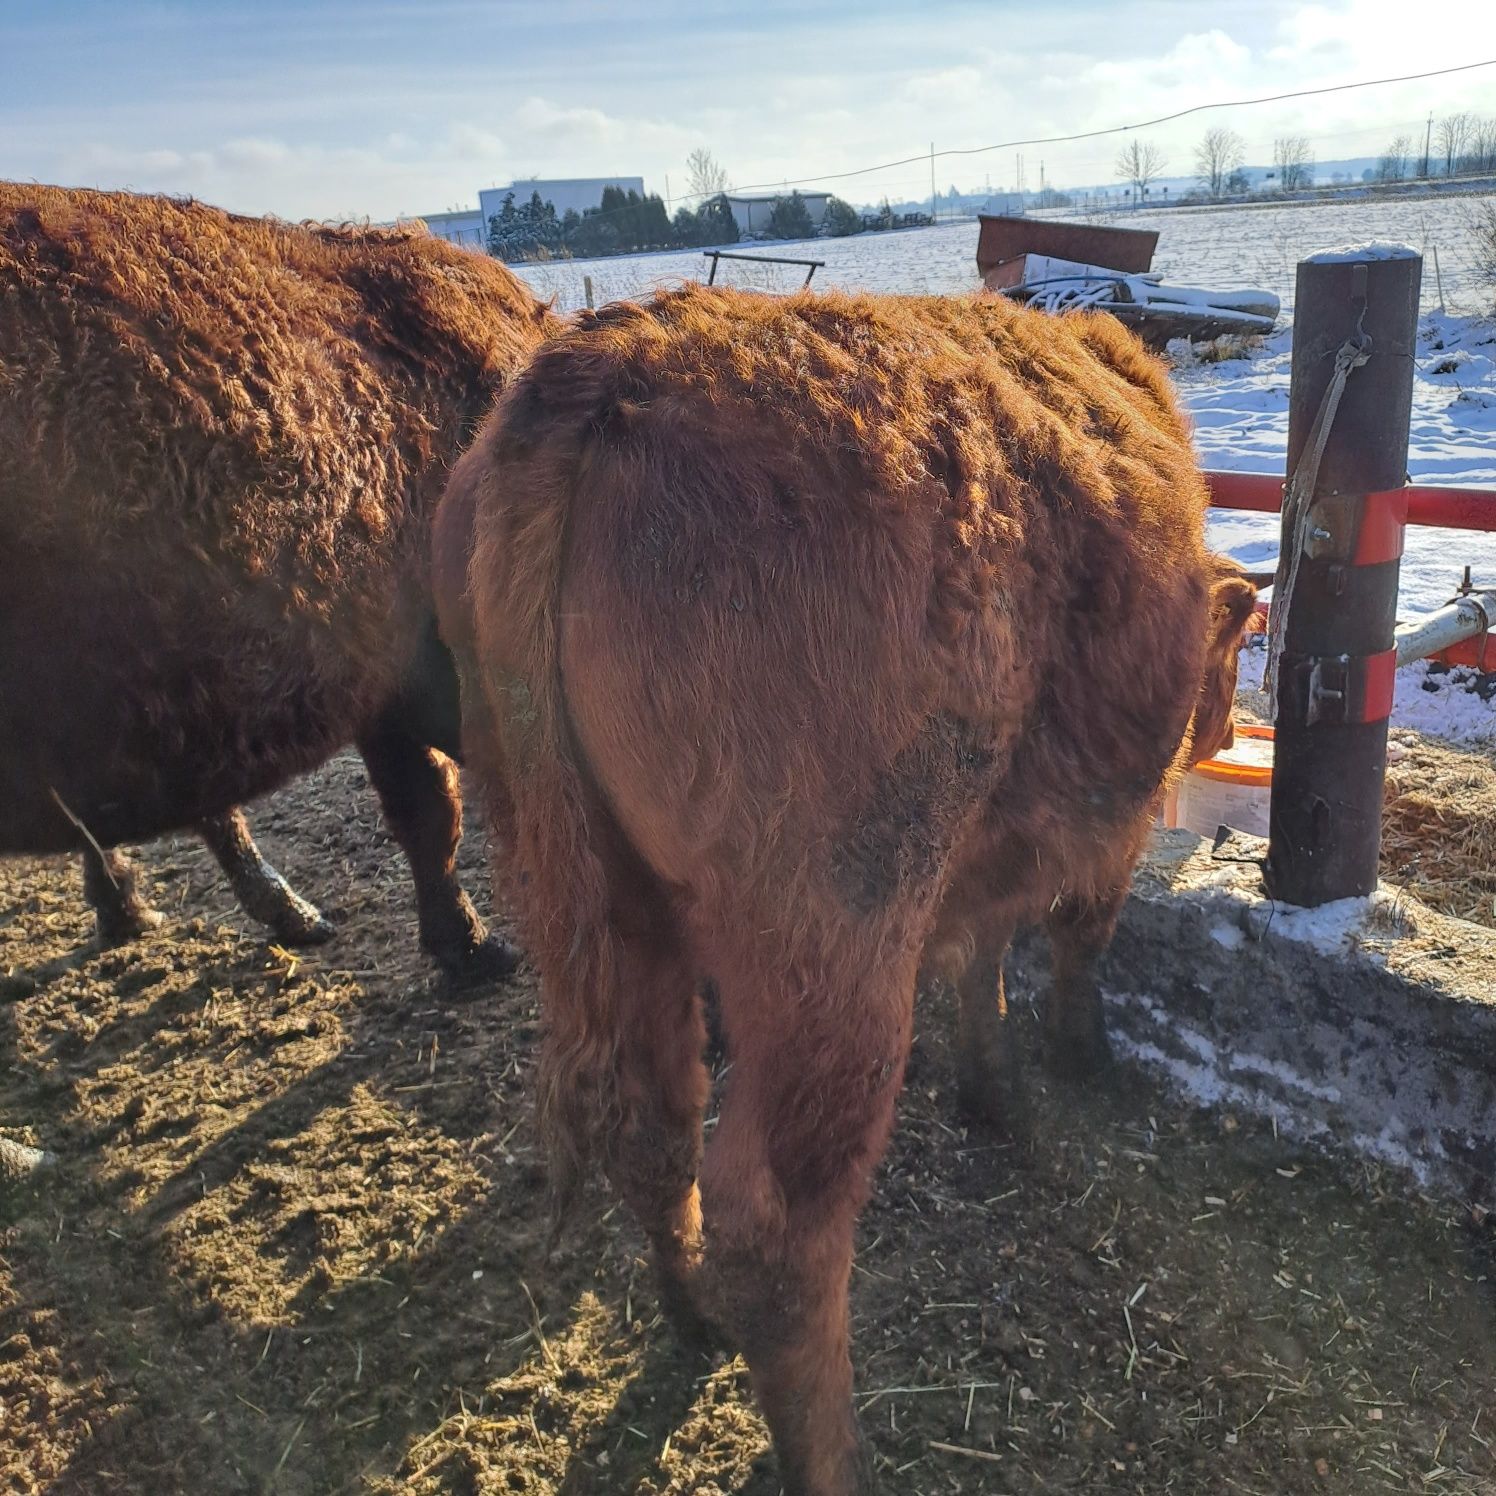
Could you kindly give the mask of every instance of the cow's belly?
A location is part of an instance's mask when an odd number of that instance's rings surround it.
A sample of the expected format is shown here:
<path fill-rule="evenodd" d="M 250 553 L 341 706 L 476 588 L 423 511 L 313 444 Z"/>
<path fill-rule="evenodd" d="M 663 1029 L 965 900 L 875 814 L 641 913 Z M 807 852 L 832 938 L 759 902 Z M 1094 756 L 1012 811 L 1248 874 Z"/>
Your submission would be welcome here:
<path fill-rule="evenodd" d="M 323 761 L 347 743 L 392 694 L 403 663 L 400 649 L 375 645 L 379 634 L 396 634 L 392 618 L 343 619 L 339 628 L 256 616 L 222 602 L 203 606 L 189 598 L 73 597 L 54 587 L 44 597 L 38 588 L 27 607 L 0 606 L 0 853 L 59 851 L 82 844 L 74 816 L 101 845 L 145 839 L 195 822 L 265 792 Z"/>

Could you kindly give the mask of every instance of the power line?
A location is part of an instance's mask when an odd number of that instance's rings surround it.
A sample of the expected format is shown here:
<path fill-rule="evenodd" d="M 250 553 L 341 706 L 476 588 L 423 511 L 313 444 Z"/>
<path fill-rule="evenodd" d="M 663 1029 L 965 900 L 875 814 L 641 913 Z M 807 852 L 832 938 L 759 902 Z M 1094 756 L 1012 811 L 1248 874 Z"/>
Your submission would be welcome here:
<path fill-rule="evenodd" d="M 1274 102 L 1444 76 L 1461 72 L 1496 66 L 1496 58 L 1419 73 L 1300 90 L 1262 97 L 1201 104 L 1141 122 L 1073 134 L 1012 140 L 979 147 L 945 149 L 862 168 L 737 187 L 734 191 L 745 192 L 847 179 L 948 156 L 963 156 L 1028 146 L 1058 144 L 1104 137 L 1154 127 L 1209 110 L 1247 107 Z"/>

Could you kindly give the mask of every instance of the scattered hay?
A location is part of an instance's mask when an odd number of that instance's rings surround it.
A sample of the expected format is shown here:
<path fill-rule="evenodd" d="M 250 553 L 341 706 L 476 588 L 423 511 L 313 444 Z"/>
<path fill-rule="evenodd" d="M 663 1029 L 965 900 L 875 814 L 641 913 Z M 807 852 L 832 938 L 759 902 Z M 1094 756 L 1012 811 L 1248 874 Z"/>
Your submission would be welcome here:
<path fill-rule="evenodd" d="M 1264 346 L 1264 339 L 1261 335 L 1224 333 L 1206 343 L 1193 345 L 1194 358 L 1197 363 L 1210 364 L 1228 361 L 1249 359 L 1257 355 Z"/>
<path fill-rule="evenodd" d="M 1189 368 L 1203 364 L 1214 364 L 1234 360 L 1250 360 L 1262 352 L 1265 346 L 1265 338 L 1258 334 L 1222 333 L 1212 339 L 1201 342 L 1193 342 L 1187 338 L 1170 339 L 1166 349 L 1166 358 L 1175 369 Z"/>
<path fill-rule="evenodd" d="M 1496 926 L 1496 758 L 1489 749 L 1445 743 L 1412 732 L 1394 730 L 1384 806 L 1382 858 L 1383 874 L 1436 910 L 1489 926 Z"/>
<path fill-rule="evenodd" d="M 1490 745 L 1450 743 L 1409 730 L 1393 728 L 1390 737 L 1383 825 L 1382 874 L 1388 881 L 1405 888 L 1432 909 L 1490 927 L 1496 927 L 1496 749 Z M 1240 690 L 1235 708 L 1239 722 L 1268 721 L 1264 692 Z"/>

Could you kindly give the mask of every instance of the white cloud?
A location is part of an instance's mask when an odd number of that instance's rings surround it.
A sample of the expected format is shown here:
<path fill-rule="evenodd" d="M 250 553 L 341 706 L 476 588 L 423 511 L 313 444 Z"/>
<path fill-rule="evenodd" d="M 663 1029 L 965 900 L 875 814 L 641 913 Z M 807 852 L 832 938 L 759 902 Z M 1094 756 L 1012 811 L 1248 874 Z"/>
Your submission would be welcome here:
<path fill-rule="evenodd" d="M 446 135 L 446 149 L 449 154 L 463 160 L 490 162 L 502 160 L 506 152 L 505 143 L 499 135 L 465 121 L 458 121 L 451 126 Z M 415 148 L 416 143 L 402 136 L 402 150 Z"/>
<path fill-rule="evenodd" d="M 947 104 L 954 100 L 968 100 L 980 97 L 988 90 L 988 80 L 984 70 L 974 65 L 966 64 L 933 72 L 916 74 L 901 85 L 899 92 L 902 97 L 916 103 L 938 103 Z"/>
<path fill-rule="evenodd" d="M 292 149 L 281 141 L 264 139 L 244 138 L 227 141 L 217 152 L 217 159 L 226 167 L 232 169 L 277 167 L 289 160 L 293 154 Z"/>

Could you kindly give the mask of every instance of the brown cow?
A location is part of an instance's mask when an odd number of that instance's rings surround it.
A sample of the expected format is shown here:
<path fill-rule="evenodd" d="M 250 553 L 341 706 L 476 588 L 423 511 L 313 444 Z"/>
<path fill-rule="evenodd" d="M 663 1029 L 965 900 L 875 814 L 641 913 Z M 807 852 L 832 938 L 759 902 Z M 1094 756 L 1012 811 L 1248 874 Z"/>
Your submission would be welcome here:
<path fill-rule="evenodd" d="M 1002 1112 L 999 959 L 1015 923 L 1049 919 L 1059 946 L 1046 1023 L 1054 1057 L 1074 1070 L 1100 1061 L 1106 1040 L 1090 962 L 1105 941 L 1164 787 L 1186 758 L 1225 739 L 1237 640 L 1253 591 L 1204 550 L 1205 492 L 1161 367 L 1109 317 L 1050 319 L 1005 303 L 801 294 L 787 299 L 691 288 L 591 315 L 536 355 L 458 468 L 437 522 L 437 605 L 465 677 L 466 731 L 546 1000 L 541 1096 L 564 1195 L 592 1145 L 654 1242 L 672 1308 L 700 1314 L 744 1351 L 779 1451 L 786 1490 L 801 1496 L 853 1496 L 874 1486 L 851 1412 L 847 1290 L 855 1218 L 885 1144 L 902 1078 L 921 956 L 963 968 L 963 1089 L 977 1105 Z M 733 1067 L 704 1163 L 701 986 L 715 981 Z"/>
<path fill-rule="evenodd" d="M 329 928 L 260 858 L 237 806 L 357 743 L 415 879 L 423 946 L 452 971 L 498 973 L 513 963 L 508 947 L 486 935 L 453 870 L 460 825 L 457 773 L 444 754 L 457 751 L 456 675 L 434 632 L 428 578 L 430 519 L 452 463 L 505 383 L 554 325 L 547 311 L 497 262 L 455 249 L 420 230 L 324 229 L 235 216 L 193 202 L 0 183 L 0 830 L 0 854 L 84 850 L 86 887 L 106 939 L 127 937 L 154 921 L 114 845 L 196 825 L 224 866 L 245 906 L 287 939 L 316 939 Z"/>

